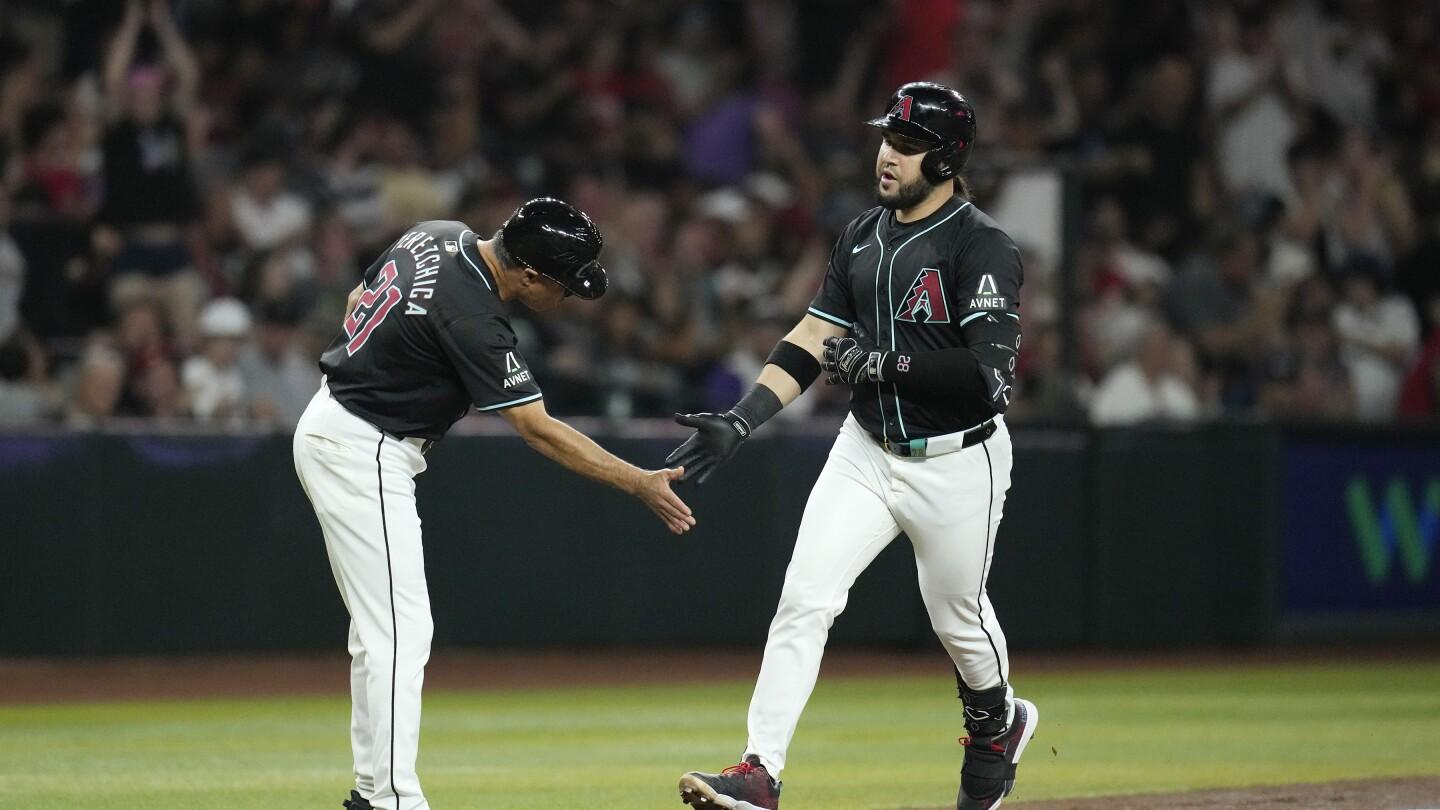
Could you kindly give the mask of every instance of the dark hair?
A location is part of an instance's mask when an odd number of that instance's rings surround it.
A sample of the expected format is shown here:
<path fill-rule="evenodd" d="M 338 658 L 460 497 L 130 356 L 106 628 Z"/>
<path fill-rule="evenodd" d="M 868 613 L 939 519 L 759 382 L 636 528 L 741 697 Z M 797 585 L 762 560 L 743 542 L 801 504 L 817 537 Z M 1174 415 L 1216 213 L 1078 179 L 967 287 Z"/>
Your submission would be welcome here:
<path fill-rule="evenodd" d="M 957 174 L 953 179 L 953 186 L 955 195 L 959 196 L 963 201 L 971 201 L 973 197 L 972 191 L 965 177 Z"/>
<path fill-rule="evenodd" d="M 492 247 L 495 253 L 496 259 L 501 268 L 512 268 L 516 263 L 513 256 L 505 245 L 501 229 L 497 229 L 492 236 Z"/>

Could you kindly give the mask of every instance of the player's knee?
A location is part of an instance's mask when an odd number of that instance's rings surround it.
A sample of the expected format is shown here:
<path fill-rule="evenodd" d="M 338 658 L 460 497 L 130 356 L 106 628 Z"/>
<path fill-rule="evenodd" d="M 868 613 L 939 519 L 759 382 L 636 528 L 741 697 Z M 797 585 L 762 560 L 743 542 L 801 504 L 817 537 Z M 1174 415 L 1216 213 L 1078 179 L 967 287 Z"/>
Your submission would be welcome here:
<path fill-rule="evenodd" d="M 412 646 L 418 649 L 422 649 L 427 655 L 433 641 L 434 627 L 433 619 L 428 613 L 414 621 L 412 631 L 414 638 Z"/>
<path fill-rule="evenodd" d="M 776 614 L 776 623 L 790 624 L 799 626 L 817 624 L 826 629 L 830 627 L 836 617 L 844 610 L 845 599 L 836 600 L 811 594 L 798 594 L 788 591 L 783 593 Z"/>

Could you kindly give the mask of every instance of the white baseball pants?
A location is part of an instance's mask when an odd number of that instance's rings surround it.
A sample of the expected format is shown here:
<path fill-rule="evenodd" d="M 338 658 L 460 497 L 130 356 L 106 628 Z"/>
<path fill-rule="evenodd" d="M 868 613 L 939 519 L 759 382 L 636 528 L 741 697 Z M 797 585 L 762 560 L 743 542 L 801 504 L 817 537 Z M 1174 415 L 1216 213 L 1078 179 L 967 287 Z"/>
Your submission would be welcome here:
<path fill-rule="evenodd" d="M 424 669 L 430 653 L 433 631 L 413 478 L 427 468 L 419 439 L 396 439 L 344 409 L 323 384 L 298 422 L 293 444 L 296 473 L 319 518 L 334 578 L 350 616 L 348 649 L 351 655 L 351 737 L 356 788 L 374 807 L 389 810 L 429 810 L 416 773 Z"/>
<path fill-rule="evenodd" d="M 997 417 L 997 430 L 987 441 L 956 452 L 927 458 L 901 458 L 884 451 L 850 416 L 846 419 L 807 502 L 749 710 L 747 754 L 757 755 L 773 777 L 780 773 L 799 717 L 813 690 L 830 627 L 845 606 L 854 580 L 903 529 L 914 546 L 920 591 L 934 629 L 968 687 L 977 691 L 1009 683 L 1006 642 L 984 588 L 1010 479 L 1012 456 L 1010 437 L 1002 419 Z"/>

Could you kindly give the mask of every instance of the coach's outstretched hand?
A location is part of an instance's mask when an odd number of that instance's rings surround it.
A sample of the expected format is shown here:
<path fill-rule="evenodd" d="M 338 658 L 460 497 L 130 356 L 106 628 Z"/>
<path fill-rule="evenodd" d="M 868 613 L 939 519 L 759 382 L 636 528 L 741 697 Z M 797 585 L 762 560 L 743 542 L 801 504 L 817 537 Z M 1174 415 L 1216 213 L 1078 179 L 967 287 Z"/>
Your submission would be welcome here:
<path fill-rule="evenodd" d="M 632 493 L 649 507 L 674 534 L 681 534 L 693 527 L 696 523 L 691 510 L 671 488 L 672 482 L 682 480 L 685 472 L 682 467 L 643 472 L 635 483 Z"/>
<path fill-rule="evenodd" d="M 687 414 L 675 414 L 676 423 L 697 429 L 695 433 L 666 457 L 666 464 L 683 467 L 686 471 L 681 480 L 693 480 L 697 486 L 703 485 L 713 471 L 733 454 L 742 442 L 749 437 L 750 429 L 743 419 L 731 412 L 721 414 L 709 413 Z"/>

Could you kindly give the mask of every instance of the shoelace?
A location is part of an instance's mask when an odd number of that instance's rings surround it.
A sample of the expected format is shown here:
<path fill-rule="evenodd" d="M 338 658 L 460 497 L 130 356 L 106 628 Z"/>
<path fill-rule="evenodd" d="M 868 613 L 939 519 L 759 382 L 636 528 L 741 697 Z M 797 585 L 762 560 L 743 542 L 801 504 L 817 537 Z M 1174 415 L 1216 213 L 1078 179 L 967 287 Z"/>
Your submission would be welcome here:
<path fill-rule="evenodd" d="M 1007 750 L 1004 746 L 992 741 L 988 744 L 992 751 L 1003 754 Z M 968 736 L 958 738 L 959 743 L 964 747 L 969 748 L 974 747 L 972 738 Z"/>
<path fill-rule="evenodd" d="M 763 769 L 763 767 L 755 765 L 748 761 L 744 761 L 736 765 L 724 769 L 721 774 L 728 775 L 735 775 L 746 776 Z"/>

